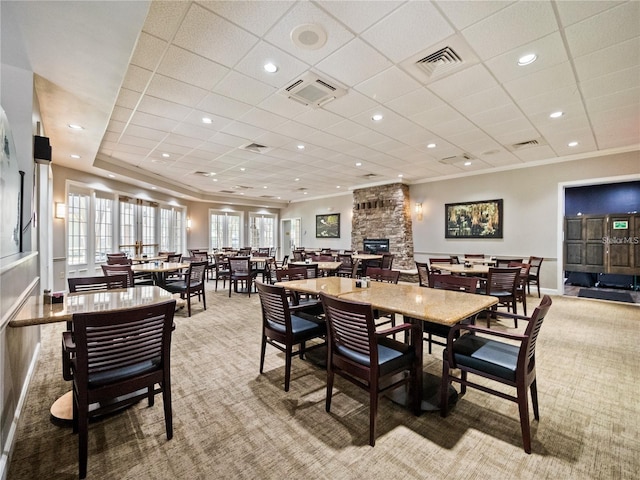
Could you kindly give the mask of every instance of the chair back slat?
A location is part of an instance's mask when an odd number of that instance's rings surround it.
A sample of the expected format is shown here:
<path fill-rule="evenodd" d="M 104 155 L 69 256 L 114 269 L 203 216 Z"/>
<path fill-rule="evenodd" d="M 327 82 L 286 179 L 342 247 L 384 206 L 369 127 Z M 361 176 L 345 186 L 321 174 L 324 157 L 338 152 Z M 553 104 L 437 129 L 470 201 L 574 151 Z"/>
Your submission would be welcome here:
<path fill-rule="evenodd" d="M 172 299 L 168 302 L 125 310 L 115 315 L 110 312 L 93 312 L 73 315 L 74 332 L 77 348 L 76 359 L 78 380 L 85 383 L 91 375 L 102 374 L 147 362 L 160 368 L 163 362 L 168 362 L 170 340 L 176 301 Z"/>
<path fill-rule="evenodd" d="M 320 293 L 328 325 L 329 347 L 343 353 L 345 349 L 370 357 L 371 364 L 376 365 L 378 360 L 375 338 L 375 327 L 373 310 L 370 304 L 342 300 Z"/>
<path fill-rule="evenodd" d="M 492 291 L 514 291 L 517 284 L 520 272 L 520 268 L 489 268 L 487 283 L 487 295 Z"/>
<path fill-rule="evenodd" d="M 261 303 L 263 318 L 263 326 L 270 329 L 274 327 L 268 323 L 279 325 L 284 329 L 287 334 L 291 334 L 291 324 L 289 307 L 284 287 L 268 285 L 260 282 L 256 282 L 257 288 Z"/>
<path fill-rule="evenodd" d="M 469 293 L 476 293 L 477 287 L 478 279 L 474 277 L 468 277 L 453 275 L 432 274 L 429 278 L 429 286 L 433 288 L 464 292 Z"/>
<path fill-rule="evenodd" d="M 366 276 L 370 277 L 372 280 L 382 282 L 388 283 L 397 284 L 400 276 L 400 271 L 396 270 L 385 269 L 382 267 L 367 267 Z"/>
<path fill-rule="evenodd" d="M 277 281 L 287 281 L 307 279 L 308 277 L 308 271 L 306 267 L 302 266 L 298 267 L 290 266 L 287 268 L 280 269 L 276 271 L 276 275 Z"/>
<path fill-rule="evenodd" d="M 187 279 L 188 285 L 191 287 L 195 286 L 204 282 L 204 278 L 206 269 L 208 265 L 208 261 L 194 261 L 190 263 Z"/>
<path fill-rule="evenodd" d="M 537 340 L 542 324 L 549 310 L 552 303 L 551 298 L 547 295 L 545 295 L 540 303 L 533 312 L 526 329 L 524 335 L 528 337 L 526 344 L 522 346 L 521 355 L 524 353 L 526 357 L 525 361 L 529 363 L 529 369 L 533 368 L 532 360 L 534 359 Z"/>
<path fill-rule="evenodd" d="M 127 282 L 126 286 L 131 287 L 135 286 L 134 281 L 134 274 L 131 265 L 102 265 L 101 267 L 105 276 L 123 275 L 123 274 L 127 276 Z"/>
<path fill-rule="evenodd" d="M 229 266 L 232 274 L 235 275 L 239 274 L 243 275 L 247 275 L 250 273 L 251 267 L 250 257 L 244 256 L 238 256 L 234 257 L 229 257 Z"/>
<path fill-rule="evenodd" d="M 430 282 L 429 281 L 429 263 L 419 262 L 416 261 L 415 263 L 418 274 L 419 282 L 420 286 L 425 287 L 429 286 Z"/>
<path fill-rule="evenodd" d="M 114 289 L 127 288 L 128 284 L 128 276 L 125 272 L 120 274 L 105 276 L 81 277 L 76 277 L 68 278 L 68 283 L 70 293 L 88 291 L 94 291 Z"/>

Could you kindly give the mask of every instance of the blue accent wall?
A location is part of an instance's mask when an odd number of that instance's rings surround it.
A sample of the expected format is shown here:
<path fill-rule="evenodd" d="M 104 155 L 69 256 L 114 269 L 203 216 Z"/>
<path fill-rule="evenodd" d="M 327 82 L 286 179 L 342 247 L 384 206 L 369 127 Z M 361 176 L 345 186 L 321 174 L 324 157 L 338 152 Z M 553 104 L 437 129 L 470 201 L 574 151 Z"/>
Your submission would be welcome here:
<path fill-rule="evenodd" d="M 565 215 L 569 216 L 573 216 L 579 213 L 586 215 L 612 214 L 636 212 L 640 212 L 640 181 L 617 183 L 578 187 L 565 188 Z"/>

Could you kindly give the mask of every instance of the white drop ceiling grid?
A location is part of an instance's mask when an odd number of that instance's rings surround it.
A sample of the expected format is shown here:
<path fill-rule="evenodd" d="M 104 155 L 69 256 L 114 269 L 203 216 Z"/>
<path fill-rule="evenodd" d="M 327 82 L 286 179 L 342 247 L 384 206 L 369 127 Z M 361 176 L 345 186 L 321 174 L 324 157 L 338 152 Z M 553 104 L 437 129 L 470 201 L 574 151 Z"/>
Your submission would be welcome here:
<path fill-rule="evenodd" d="M 153 2 L 136 44 L 97 155 L 102 169 L 142 171 L 203 198 L 224 191 L 242 191 L 245 197 L 292 201 L 332 194 L 368 184 L 401 181 L 409 183 L 446 176 L 513 167 L 597 151 L 638 148 L 640 141 L 640 1 L 351 1 Z M 308 70 L 349 91 L 346 95 L 316 109 L 289 100 L 280 92 Z M 414 61 L 446 45 L 463 48 L 463 64 L 451 74 L 430 79 L 413 65 Z M 320 25 L 327 33 L 326 45 L 316 50 L 300 49 L 289 37 L 294 27 L 310 23 Z M 476 159 L 470 165 L 442 163 L 441 159 L 467 153 Z M 516 66 L 518 57 L 534 51 L 539 59 L 527 67 Z M 265 153 L 253 153 L 239 148 L 252 142 L 270 147 Z M 536 139 L 541 145 L 516 149 L 511 145 Z M 279 66 L 276 74 L 266 73 L 262 66 L 269 61 Z M 59 157 L 54 161 L 78 168 L 72 161 Z M 560 119 L 548 118 L 551 111 L 564 111 Z M 380 123 L 370 120 L 376 112 L 385 115 Z M 578 147 L 567 147 L 569 141 L 579 141 Z M 211 118 L 211 125 L 200 121 L 205 116 Z"/>

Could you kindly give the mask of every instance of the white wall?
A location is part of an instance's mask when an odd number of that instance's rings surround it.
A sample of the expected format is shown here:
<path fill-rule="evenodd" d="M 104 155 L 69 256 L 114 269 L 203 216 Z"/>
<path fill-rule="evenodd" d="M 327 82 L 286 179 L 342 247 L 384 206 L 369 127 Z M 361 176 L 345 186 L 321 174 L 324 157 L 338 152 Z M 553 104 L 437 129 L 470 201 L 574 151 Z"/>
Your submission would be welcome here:
<path fill-rule="evenodd" d="M 302 245 L 306 248 L 328 248 L 340 250 L 352 248 L 351 242 L 353 199 L 352 192 L 348 192 L 343 195 L 335 196 L 302 202 L 291 203 L 286 207 L 281 210 L 281 219 L 288 219 L 301 218 L 301 223 L 302 235 L 301 239 Z M 320 238 L 316 238 L 315 233 L 315 216 L 322 214 L 335 214 L 340 213 L 340 238 L 336 239 Z"/>

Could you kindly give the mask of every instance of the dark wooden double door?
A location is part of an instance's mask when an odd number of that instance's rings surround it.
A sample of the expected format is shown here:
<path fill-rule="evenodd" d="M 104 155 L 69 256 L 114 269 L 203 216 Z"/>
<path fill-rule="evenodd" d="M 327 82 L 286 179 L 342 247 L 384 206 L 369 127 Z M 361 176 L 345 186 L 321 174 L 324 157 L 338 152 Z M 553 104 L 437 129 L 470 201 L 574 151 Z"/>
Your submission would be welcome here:
<path fill-rule="evenodd" d="M 640 275 L 640 214 L 609 214 L 600 215 L 566 216 L 564 223 L 564 270 L 568 271 L 598 273 L 634 275 Z"/>

